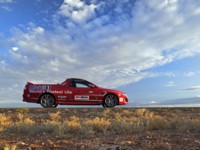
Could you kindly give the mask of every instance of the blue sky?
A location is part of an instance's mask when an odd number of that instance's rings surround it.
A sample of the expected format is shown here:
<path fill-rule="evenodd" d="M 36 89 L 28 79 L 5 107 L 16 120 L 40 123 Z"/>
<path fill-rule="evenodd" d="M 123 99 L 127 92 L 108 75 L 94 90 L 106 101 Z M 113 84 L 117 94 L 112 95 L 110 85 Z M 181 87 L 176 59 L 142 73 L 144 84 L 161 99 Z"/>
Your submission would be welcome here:
<path fill-rule="evenodd" d="M 0 0 L 0 95 L 2 102 L 21 102 L 24 85 L 29 81 L 36 83 L 59 83 L 69 77 L 74 77 L 83 78 L 95 83 L 103 87 L 122 90 L 128 94 L 130 101 L 145 101 L 147 102 L 200 96 L 200 25 L 200 1 L 194 0 L 111 0 L 107 1 L 91 0 L 83 1 L 79 0 Z"/>

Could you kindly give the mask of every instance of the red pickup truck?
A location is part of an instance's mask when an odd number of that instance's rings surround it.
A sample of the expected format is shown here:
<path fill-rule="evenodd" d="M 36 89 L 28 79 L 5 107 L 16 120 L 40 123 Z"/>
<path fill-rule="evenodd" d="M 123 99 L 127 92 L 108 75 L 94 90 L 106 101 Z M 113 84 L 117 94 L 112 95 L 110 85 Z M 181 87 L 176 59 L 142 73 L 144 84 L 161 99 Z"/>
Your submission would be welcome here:
<path fill-rule="evenodd" d="M 42 105 L 42 106 L 46 108 L 50 108 L 57 107 L 58 103 L 60 105 L 101 105 L 104 107 L 113 107 L 117 105 L 124 105 L 128 103 L 128 96 L 124 93 L 120 91 L 116 90 L 102 88 L 97 86 L 94 84 L 83 79 L 71 78 L 70 79 L 66 79 L 63 83 L 59 84 L 35 84 L 28 82 L 25 86 L 23 96 L 23 101 L 26 102 L 38 103 Z"/>

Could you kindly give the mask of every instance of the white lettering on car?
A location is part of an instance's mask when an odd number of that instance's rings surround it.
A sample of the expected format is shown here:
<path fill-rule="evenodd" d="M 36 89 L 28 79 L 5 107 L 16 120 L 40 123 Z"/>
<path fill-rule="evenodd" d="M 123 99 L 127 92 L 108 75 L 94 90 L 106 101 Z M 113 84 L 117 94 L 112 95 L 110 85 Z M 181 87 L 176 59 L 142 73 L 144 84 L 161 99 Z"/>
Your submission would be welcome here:
<path fill-rule="evenodd" d="M 66 96 L 58 96 L 59 99 L 66 99 L 68 97 Z"/>
<path fill-rule="evenodd" d="M 66 91 L 63 93 L 68 94 L 72 94 L 72 91 Z"/>
<path fill-rule="evenodd" d="M 59 91 L 55 90 L 51 91 L 50 92 L 50 93 L 57 94 L 63 94 L 63 90 Z"/>

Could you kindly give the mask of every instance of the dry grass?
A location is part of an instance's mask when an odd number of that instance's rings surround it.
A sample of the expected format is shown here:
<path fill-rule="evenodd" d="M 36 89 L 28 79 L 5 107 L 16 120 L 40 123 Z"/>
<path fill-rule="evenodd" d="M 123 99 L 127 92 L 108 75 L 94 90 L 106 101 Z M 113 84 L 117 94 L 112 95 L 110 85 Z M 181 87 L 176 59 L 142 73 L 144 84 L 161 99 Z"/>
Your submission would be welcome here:
<path fill-rule="evenodd" d="M 84 127 L 90 127 L 96 132 L 101 132 L 106 133 L 111 124 L 111 120 L 110 122 L 109 119 L 106 119 L 97 117 L 93 119 L 89 119 L 84 122 Z"/>
<path fill-rule="evenodd" d="M 12 112 L 8 112 L 4 111 L 0 112 L 0 132 L 2 135 L 11 134 L 31 136 L 39 136 L 37 135 L 45 136 L 47 135 L 52 136 L 67 137 L 71 135 L 87 138 L 92 138 L 98 135 L 101 136 L 113 135 L 114 136 L 130 136 L 136 134 L 142 134 L 155 131 L 167 131 L 174 132 L 172 131 L 187 132 L 200 132 L 200 110 L 196 109 L 184 109 L 180 110 L 174 109 L 170 110 L 162 109 L 154 109 L 139 108 L 135 109 L 70 109 L 44 109 L 32 110 L 24 109 L 12 110 Z M 17 146 L 12 144 L 4 145 L 4 149 L 11 149 L 15 150 Z M 37 113 L 32 113 L 35 111 Z"/>
<path fill-rule="evenodd" d="M 16 150 L 17 149 L 17 145 L 13 144 L 5 144 L 3 149 L 6 150 Z"/>
<path fill-rule="evenodd" d="M 0 119 L 1 117 L 0 121 L 0 125 L 1 127 L 8 126 L 10 125 L 12 121 L 11 120 L 11 116 L 8 116 L 4 114 L 0 114 Z"/>
<path fill-rule="evenodd" d="M 49 113 L 50 120 L 57 121 L 59 121 L 61 118 L 60 114 L 62 113 L 59 111 L 55 112 L 57 113 Z"/>
<path fill-rule="evenodd" d="M 56 130 L 60 135 L 60 130 L 64 130 L 66 132 L 77 133 L 81 133 L 80 134 L 84 131 L 93 130 L 93 132 L 105 133 L 110 132 L 110 133 L 127 134 L 135 132 L 141 132 L 155 130 L 172 130 L 189 131 L 187 130 L 196 131 L 200 131 L 200 118 L 189 118 L 186 116 L 178 116 L 178 114 L 171 118 L 166 118 L 162 116 L 164 115 L 144 108 L 139 109 L 125 109 L 121 111 L 114 109 L 105 109 L 99 113 L 94 110 L 93 114 L 96 113 L 95 118 L 89 117 L 83 118 L 77 115 L 69 116 L 69 118 L 62 118 L 62 111 L 53 112 L 49 112 L 46 114 L 46 118 L 44 121 L 41 117 L 40 125 L 34 119 L 34 117 L 30 118 L 31 116 L 26 108 L 25 111 L 27 113 L 22 113 L 23 110 L 20 110 L 18 113 L 7 115 L 3 113 L 0 114 L 0 132 L 13 132 L 20 133 L 20 132 L 24 133 L 37 134 L 41 132 L 52 133 L 53 131 L 56 135 Z"/>

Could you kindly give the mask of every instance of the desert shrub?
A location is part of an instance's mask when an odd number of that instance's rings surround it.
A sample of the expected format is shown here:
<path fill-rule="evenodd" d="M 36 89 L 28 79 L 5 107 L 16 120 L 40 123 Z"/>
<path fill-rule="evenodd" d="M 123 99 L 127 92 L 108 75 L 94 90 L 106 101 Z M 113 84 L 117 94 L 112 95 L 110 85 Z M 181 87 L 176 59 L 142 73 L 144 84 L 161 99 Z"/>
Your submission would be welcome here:
<path fill-rule="evenodd" d="M 48 134 L 52 134 L 56 132 L 54 131 L 57 131 L 58 126 L 50 125 L 51 124 L 45 125 L 29 125 L 22 123 L 21 124 L 9 126 L 7 127 L 5 132 L 8 133 L 15 133 L 20 134 L 33 135 Z"/>
<path fill-rule="evenodd" d="M 101 116 L 105 118 L 109 117 L 111 113 L 111 109 L 107 108 L 105 108 L 102 113 Z"/>
<path fill-rule="evenodd" d="M 124 110 L 123 111 L 123 115 L 125 115 L 127 117 L 134 115 L 132 113 L 132 110 L 131 112 L 129 108 L 128 110 L 126 109 Z"/>
<path fill-rule="evenodd" d="M 108 131 L 109 129 L 109 132 L 117 134 L 126 134 L 133 133 L 136 128 L 135 127 L 137 126 L 134 126 L 133 122 L 131 122 L 123 120 L 119 121 L 121 120 L 115 120 L 117 121 L 112 121 L 110 125 Z"/>
<path fill-rule="evenodd" d="M 89 126 L 93 128 L 93 130 L 97 132 L 101 132 L 105 133 L 108 129 L 109 125 L 110 127 L 111 122 L 107 119 L 97 117 L 93 119 L 86 120 L 84 124 L 85 126 Z"/>
<path fill-rule="evenodd" d="M 35 121 L 31 119 L 28 117 L 29 118 L 25 118 L 23 122 L 23 123 L 27 125 L 31 125 L 35 124 Z"/>
<path fill-rule="evenodd" d="M 35 134 L 41 133 L 45 134 L 43 133 L 48 134 L 52 134 L 56 133 L 57 129 L 58 131 L 59 126 L 52 125 L 50 124 L 46 124 L 46 125 L 32 126 L 33 130 L 34 135 Z"/>
<path fill-rule="evenodd" d="M 71 116 L 69 120 L 64 121 L 62 125 L 63 125 L 63 131 L 66 135 L 68 133 L 72 133 L 79 134 L 80 132 L 82 127 L 81 126 L 79 119 L 79 117 L 75 116 Z"/>
<path fill-rule="evenodd" d="M 121 120 L 122 118 L 121 114 L 117 112 L 117 113 L 114 114 L 114 118 L 117 120 Z"/>
<path fill-rule="evenodd" d="M 197 131 L 200 131 L 200 120 L 199 119 L 195 119 L 193 120 L 189 120 L 184 123 L 186 129 L 183 130 Z"/>
<path fill-rule="evenodd" d="M 18 112 L 23 112 L 21 113 L 25 112 L 29 112 L 30 110 L 30 108 L 16 108 L 17 113 Z"/>
<path fill-rule="evenodd" d="M 77 122 L 81 119 L 79 117 L 75 116 L 71 116 L 69 120 L 72 121 Z"/>
<path fill-rule="evenodd" d="M 46 120 L 46 122 L 45 120 L 43 124 L 48 125 L 52 125 L 57 126 L 61 125 L 61 122 L 53 120 Z"/>
<path fill-rule="evenodd" d="M 0 127 L 0 133 L 4 131 L 4 127 Z"/>
<path fill-rule="evenodd" d="M 92 126 L 82 125 L 80 132 L 81 136 L 84 137 L 88 138 L 89 137 L 94 137 L 95 136 L 96 138 L 96 133 L 93 128 Z"/>
<path fill-rule="evenodd" d="M 173 118 L 167 121 L 166 126 L 167 129 L 171 130 L 175 130 L 179 129 L 180 126 L 183 122 L 184 121 L 180 118 L 174 117 L 176 118 Z"/>
<path fill-rule="evenodd" d="M 23 122 L 24 116 L 22 113 L 18 113 L 17 116 L 19 122 Z"/>
<path fill-rule="evenodd" d="M 136 115 L 140 116 L 144 116 L 148 111 L 148 110 L 144 108 L 139 108 L 141 109 L 136 109 Z"/>
<path fill-rule="evenodd" d="M 0 126 L 10 126 L 8 125 L 12 124 L 12 122 L 11 117 L 4 114 L 0 114 Z"/>
<path fill-rule="evenodd" d="M 64 122 L 65 128 L 65 132 L 69 132 L 67 133 L 71 132 L 69 133 L 73 132 L 77 133 L 80 132 L 81 126 L 80 122 L 76 121 L 66 121 Z"/>
<path fill-rule="evenodd" d="M 55 113 L 49 113 L 50 120 L 57 121 L 59 121 L 61 118 L 60 113 L 62 112 L 58 111 Z"/>
<path fill-rule="evenodd" d="M 29 117 L 24 116 L 22 113 L 18 113 L 17 115 L 17 119 L 18 121 L 14 123 L 17 125 L 25 124 L 26 125 L 31 125 L 35 124 L 35 121 Z"/>
<path fill-rule="evenodd" d="M 17 145 L 13 144 L 5 144 L 3 149 L 6 150 L 16 150 L 17 149 Z"/>
<path fill-rule="evenodd" d="M 148 109 L 144 108 L 139 108 L 141 109 L 136 109 L 136 115 L 140 116 L 138 117 L 152 118 L 153 118 L 154 114 L 154 113 L 149 111 Z"/>
<path fill-rule="evenodd" d="M 187 131 L 200 131 L 200 120 L 198 119 L 194 119 L 178 118 L 173 118 L 168 124 L 168 128 L 172 130 Z"/>
<path fill-rule="evenodd" d="M 159 116 L 156 116 L 156 117 L 149 119 L 148 122 L 147 129 L 152 130 L 158 130 L 165 129 L 167 127 L 166 124 L 166 120 L 163 118 Z"/>

